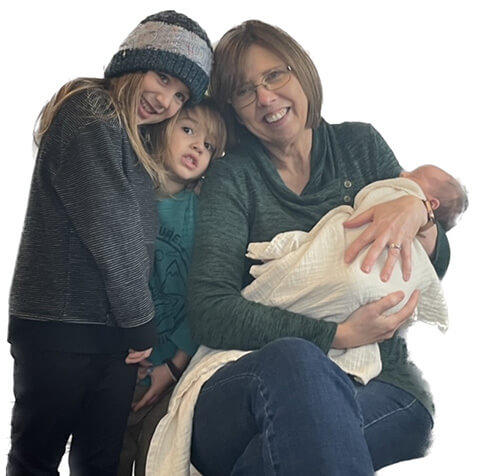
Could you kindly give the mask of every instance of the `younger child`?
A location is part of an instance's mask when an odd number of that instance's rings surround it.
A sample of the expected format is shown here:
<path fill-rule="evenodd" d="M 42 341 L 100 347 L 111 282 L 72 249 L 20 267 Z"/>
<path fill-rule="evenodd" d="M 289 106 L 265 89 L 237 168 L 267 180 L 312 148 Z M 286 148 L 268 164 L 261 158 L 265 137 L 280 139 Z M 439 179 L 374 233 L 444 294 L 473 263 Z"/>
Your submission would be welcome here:
<path fill-rule="evenodd" d="M 184 108 L 177 116 L 169 121 L 162 134 L 153 138 L 155 143 L 163 144 L 164 149 L 163 160 L 166 170 L 164 185 L 158 195 L 157 206 L 160 222 L 160 229 L 157 237 L 153 275 L 150 282 L 155 308 L 154 322 L 160 338 L 148 360 L 141 363 L 134 399 L 133 410 L 130 414 L 121 457 L 118 476 L 132 475 L 132 467 L 135 461 L 134 476 L 144 476 L 146 456 L 153 433 L 160 419 L 166 414 L 171 393 L 176 382 L 180 377 L 197 348 L 190 335 L 185 314 L 185 287 L 193 243 L 195 221 L 198 199 L 193 187 L 207 169 L 211 159 L 222 155 L 226 140 L 226 130 L 222 118 L 209 100 L 205 99 L 197 106 Z"/>
<path fill-rule="evenodd" d="M 309 232 L 293 231 L 279 234 L 269 242 L 249 243 L 247 257 L 265 262 L 251 267 L 250 272 L 256 279 L 241 292 L 247 299 L 320 319 L 342 322 L 353 312 L 361 306 L 379 299 L 392 291 L 404 291 L 405 298 L 398 308 L 402 307 L 416 288 L 421 292 L 418 310 L 418 318 L 426 322 L 435 324 L 444 330 L 447 326 L 447 311 L 439 280 L 427 256 L 433 251 L 425 248 L 428 244 L 418 242 L 418 235 L 412 247 L 412 274 L 410 280 L 403 280 L 401 269 L 395 269 L 388 282 L 380 280 L 380 272 L 386 259 L 386 254 L 380 256 L 370 274 L 365 273 L 360 269 L 367 250 L 360 253 L 354 262 L 348 265 L 344 261 L 344 251 L 365 228 L 345 229 L 343 223 L 375 205 L 409 194 L 415 195 L 425 201 L 445 230 L 449 230 L 468 206 L 468 200 L 465 190 L 458 181 L 437 167 L 426 165 L 409 172 L 403 172 L 400 178 L 390 179 L 372 183 L 361 190 L 355 197 L 354 207 L 346 206 L 337 207 L 322 218 Z M 382 370 L 378 343 L 345 350 L 330 349 L 329 355 L 342 369 L 365 384 Z M 398 252 L 401 247 L 392 245 Z"/>
<path fill-rule="evenodd" d="M 196 103 L 202 98 L 208 84 L 213 54 L 207 34 L 195 21 L 174 11 L 164 11 L 146 18 L 129 35 L 111 60 L 102 78 L 79 78 L 64 85 L 42 111 L 37 132 L 38 150 L 25 223 L 10 296 L 9 340 L 14 361 L 14 403 L 7 472 L 8 476 L 56 474 L 68 440 L 71 435 L 69 461 L 72 475 L 115 476 L 134 389 L 138 363 L 150 355 L 156 334 L 153 321 L 154 305 L 148 285 L 158 221 L 154 208 L 154 187 L 163 182 L 163 166 L 147 153 L 143 141 L 149 128 L 175 115 L 185 103 Z"/>

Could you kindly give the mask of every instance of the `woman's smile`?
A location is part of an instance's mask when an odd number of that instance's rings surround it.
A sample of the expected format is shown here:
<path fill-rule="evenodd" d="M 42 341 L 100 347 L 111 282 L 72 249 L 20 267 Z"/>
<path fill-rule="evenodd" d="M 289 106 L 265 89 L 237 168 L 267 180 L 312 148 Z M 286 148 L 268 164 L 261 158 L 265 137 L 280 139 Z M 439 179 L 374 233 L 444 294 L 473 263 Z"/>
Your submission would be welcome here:
<path fill-rule="evenodd" d="M 287 114 L 288 110 L 288 108 L 284 108 L 276 112 L 268 114 L 264 116 L 264 121 L 268 123 L 268 124 L 272 124 L 276 123 L 282 119 Z"/>

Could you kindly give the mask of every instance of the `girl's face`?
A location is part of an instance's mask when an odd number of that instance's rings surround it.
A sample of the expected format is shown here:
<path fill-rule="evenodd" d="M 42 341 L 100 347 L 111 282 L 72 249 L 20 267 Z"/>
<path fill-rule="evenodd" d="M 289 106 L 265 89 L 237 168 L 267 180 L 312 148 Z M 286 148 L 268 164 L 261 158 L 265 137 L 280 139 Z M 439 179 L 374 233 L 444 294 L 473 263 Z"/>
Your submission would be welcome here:
<path fill-rule="evenodd" d="M 138 117 L 138 125 L 155 124 L 163 121 L 174 116 L 185 103 L 189 100 L 190 94 L 189 88 L 180 80 L 168 74 L 149 71 L 144 76 L 140 89 L 140 99 L 137 113 Z"/>
<path fill-rule="evenodd" d="M 275 146 L 286 146 L 300 141 L 304 136 L 308 110 L 308 100 L 296 76 L 292 74 L 290 80 L 283 86 L 278 89 L 268 90 L 262 85 L 257 87 L 255 101 L 243 107 L 233 106 L 242 124 L 266 145 Z M 281 59 L 266 49 L 258 45 L 253 45 L 247 50 L 243 72 L 243 83 L 240 88 L 245 86 L 252 87 L 259 85 L 265 76 L 276 70 L 286 70 L 287 66 Z"/>
<path fill-rule="evenodd" d="M 175 193 L 181 190 L 189 183 L 197 180 L 201 177 L 208 167 L 215 148 L 215 142 L 214 138 L 209 136 L 208 129 L 201 119 L 201 115 L 196 114 L 196 109 L 190 109 L 180 113 L 182 114 L 176 122 L 168 140 L 168 159 L 166 165 L 169 172 L 169 193 Z"/>

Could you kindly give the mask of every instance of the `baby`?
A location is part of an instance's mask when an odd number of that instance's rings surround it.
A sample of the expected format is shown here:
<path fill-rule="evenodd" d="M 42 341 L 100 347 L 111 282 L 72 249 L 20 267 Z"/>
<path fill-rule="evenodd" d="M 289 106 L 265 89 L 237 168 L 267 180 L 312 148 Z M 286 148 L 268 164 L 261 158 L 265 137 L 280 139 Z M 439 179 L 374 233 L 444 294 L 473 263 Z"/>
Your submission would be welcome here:
<path fill-rule="evenodd" d="M 422 244 L 416 238 L 412 246 L 413 269 L 410 281 L 403 280 L 401 267 L 396 267 L 389 281 L 383 283 L 379 276 L 386 258 L 385 253 L 381 254 L 370 275 L 361 271 L 361 264 L 367 252 L 361 252 L 352 264 L 344 263 L 344 251 L 365 228 L 345 229 L 343 223 L 373 206 L 409 194 L 428 201 L 440 225 L 446 230 L 451 229 L 468 206 L 468 199 L 464 187 L 455 179 L 440 168 L 430 165 L 426 165 L 409 172 L 402 172 L 401 177 L 375 182 L 362 189 L 355 197 L 354 207 L 342 205 L 329 212 L 308 232 L 294 231 L 278 234 L 271 242 L 249 243 L 247 257 L 264 262 L 251 267 L 250 272 L 255 279 L 252 283 L 242 290 L 242 295 L 247 299 L 320 319 L 342 322 L 354 311 L 363 305 L 381 298 L 392 291 L 401 290 L 405 293 L 405 298 L 394 310 L 401 308 L 415 289 L 419 289 L 421 293 L 416 319 L 435 324 L 442 330 L 446 330 L 448 322 L 447 309 L 439 280 Z M 378 344 L 371 344 L 356 348 L 344 350 L 331 349 L 328 354 L 343 370 L 365 384 L 381 372 L 381 362 Z"/>

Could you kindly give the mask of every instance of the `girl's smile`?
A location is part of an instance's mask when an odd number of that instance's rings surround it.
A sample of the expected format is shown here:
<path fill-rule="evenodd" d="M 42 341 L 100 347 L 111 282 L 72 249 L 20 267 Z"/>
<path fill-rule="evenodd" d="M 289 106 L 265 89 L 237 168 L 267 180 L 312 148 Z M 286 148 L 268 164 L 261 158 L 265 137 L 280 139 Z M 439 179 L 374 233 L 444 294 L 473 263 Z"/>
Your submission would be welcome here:
<path fill-rule="evenodd" d="M 189 99 L 190 95 L 188 87 L 180 80 L 168 74 L 149 71 L 144 76 L 140 92 L 140 96 L 137 114 L 139 125 L 152 124 L 161 122 L 174 116 Z"/>

